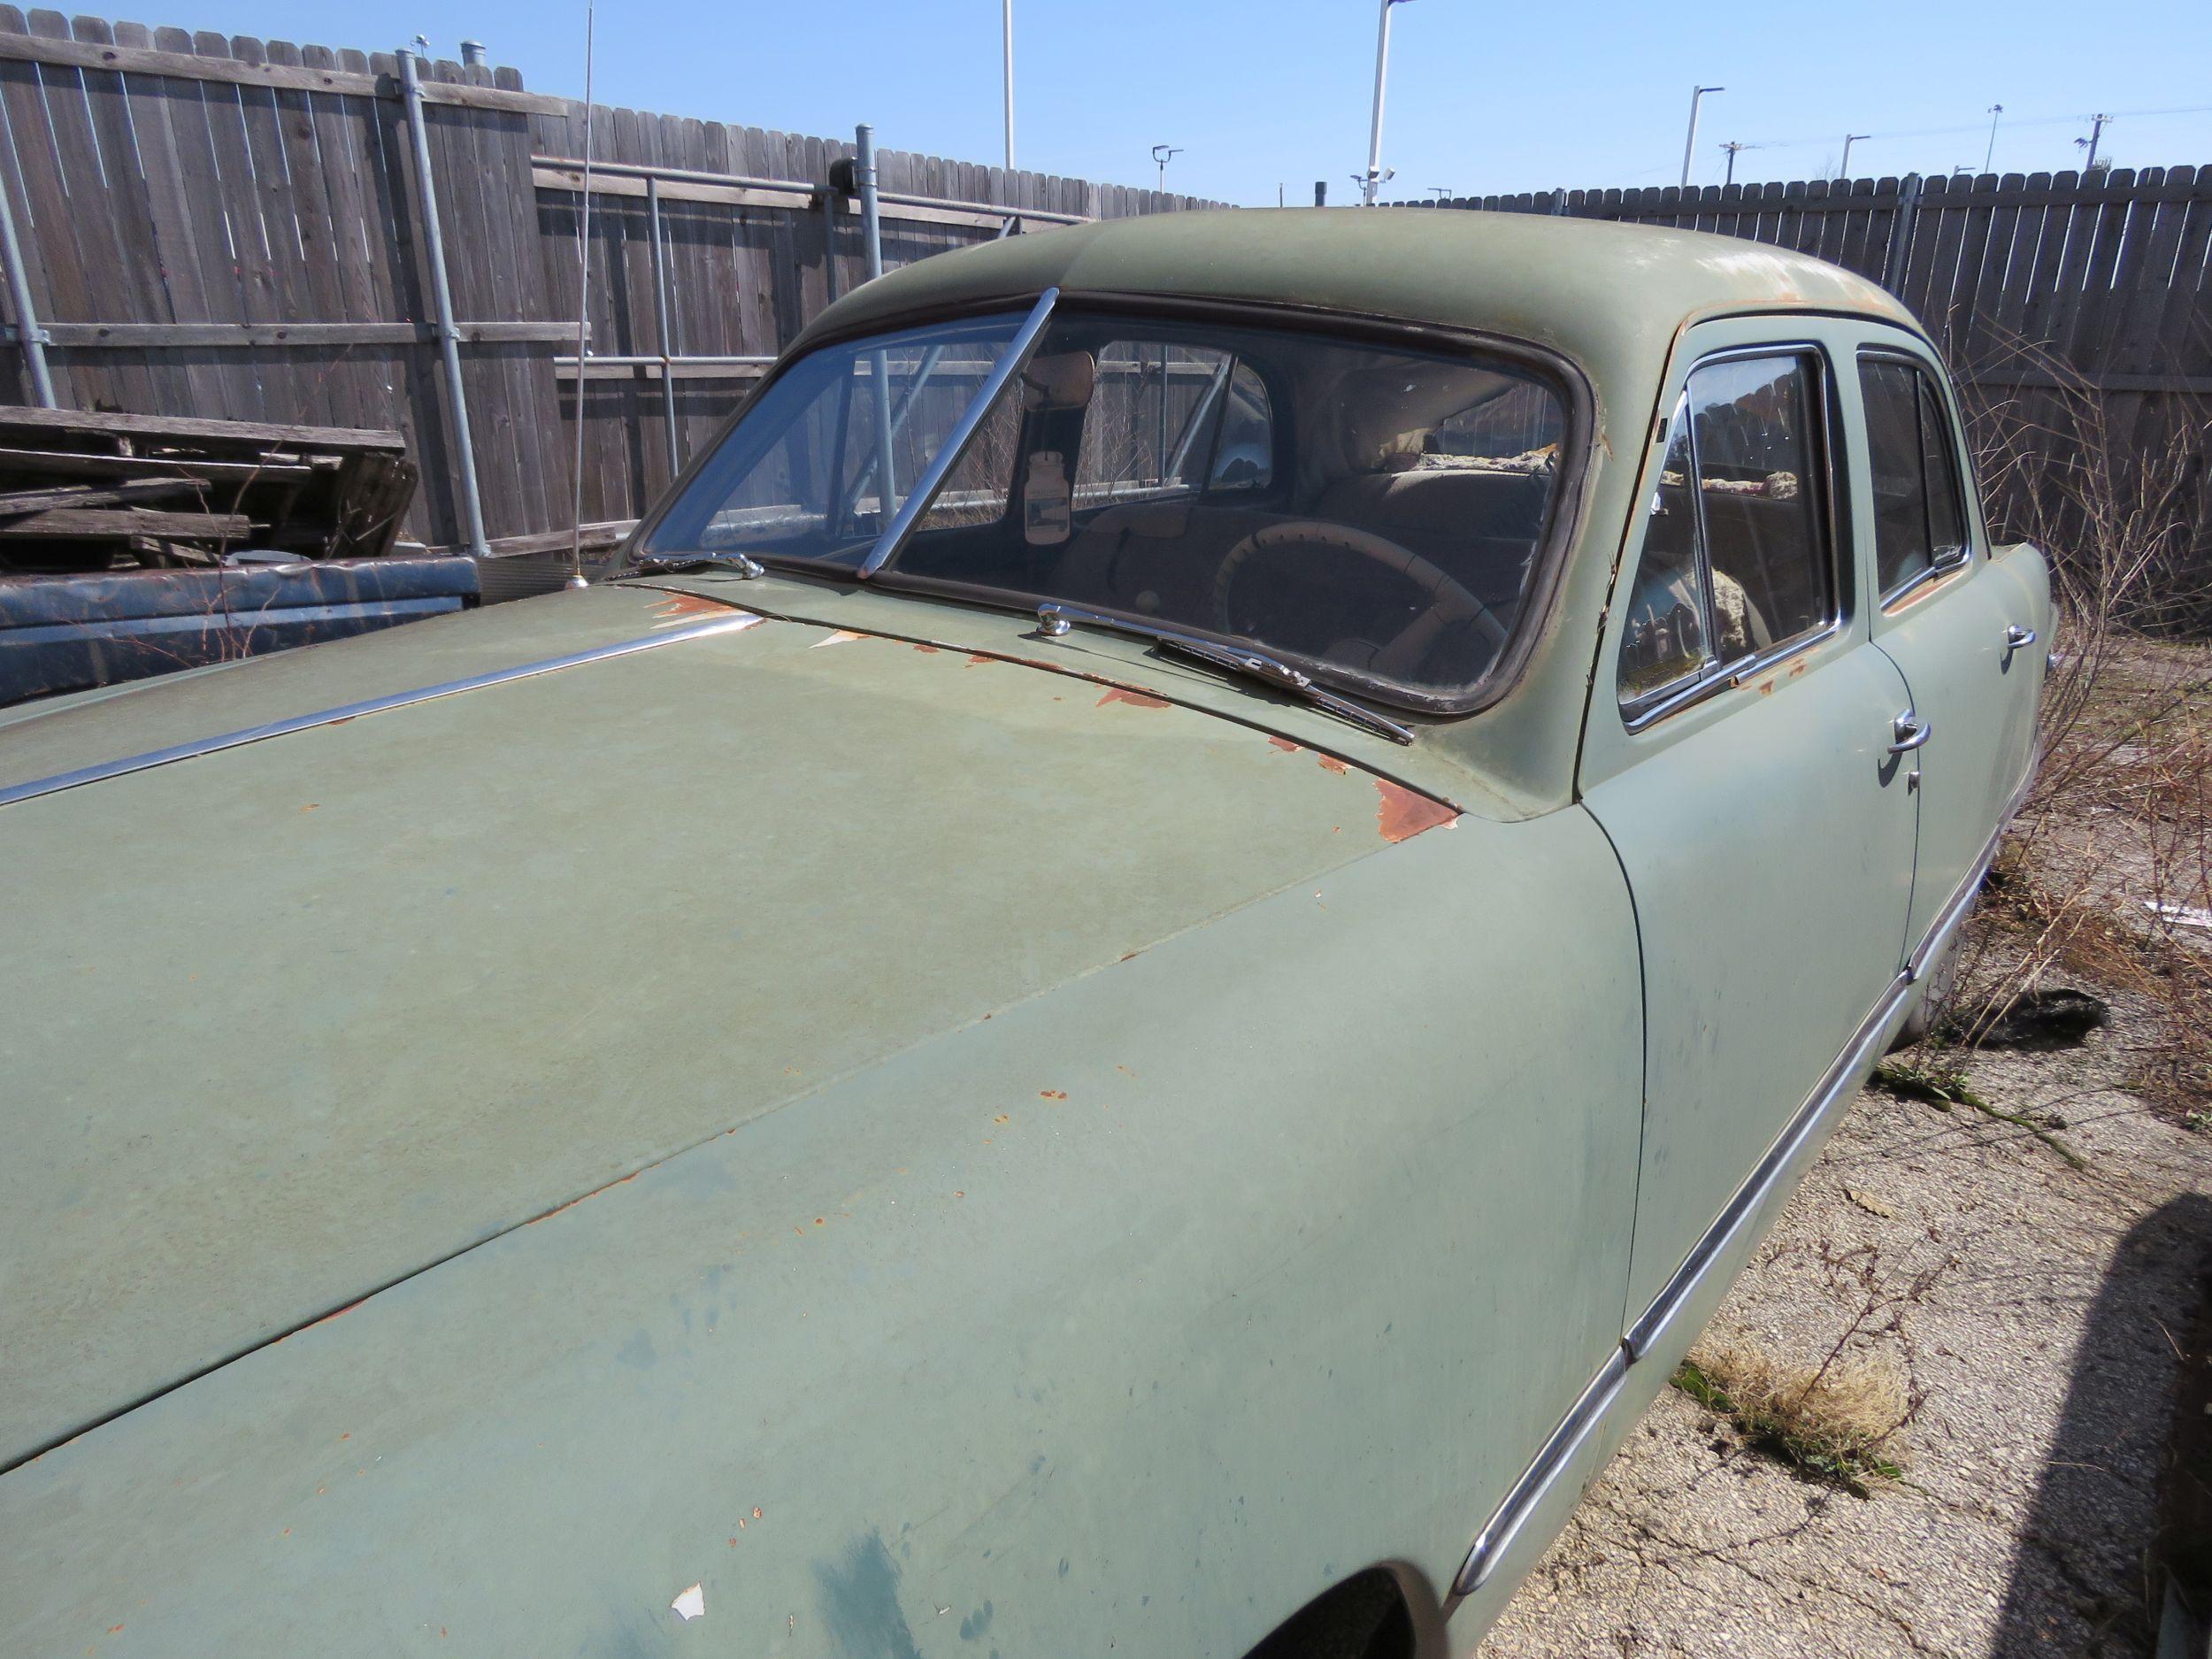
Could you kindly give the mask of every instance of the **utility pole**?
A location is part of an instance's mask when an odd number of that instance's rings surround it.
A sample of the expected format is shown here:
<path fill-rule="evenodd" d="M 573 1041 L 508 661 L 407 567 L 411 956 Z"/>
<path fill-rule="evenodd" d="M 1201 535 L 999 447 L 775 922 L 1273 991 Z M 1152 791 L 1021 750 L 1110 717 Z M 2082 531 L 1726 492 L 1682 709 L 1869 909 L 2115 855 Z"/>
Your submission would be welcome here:
<path fill-rule="evenodd" d="M 1452 193 L 1448 188 L 1443 187 L 1426 187 L 1426 193 L 1432 195 L 1438 198 L 1440 202 L 1449 198 Z"/>
<path fill-rule="evenodd" d="M 2086 150 L 2084 170 L 2085 173 L 2095 168 L 2102 128 L 2113 118 L 2104 113 L 2094 113 L 2091 118 L 2093 124 L 2091 135 L 2086 139 L 2078 139 L 2075 141 L 2078 147 L 2085 146 Z"/>
<path fill-rule="evenodd" d="M 1686 188 L 1689 182 L 1693 155 L 1698 127 L 1701 98 L 1708 94 L 1725 91 L 1724 86 L 1694 86 L 1693 96 L 1679 183 Z"/>
<path fill-rule="evenodd" d="M 1182 152 L 1182 147 L 1174 147 L 1164 144 L 1156 144 L 1152 147 L 1151 154 L 1158 167 L 1158 189 L 1164 193 L 1165 188 L 1165 167 L 1173 157 Z"/>
<path fill-rule="evenodd" d="M 1992 117 L 1989 139 L 1985 151 L 1984 173 L 1991 173 L 1993 158 L 1993 150 L 1999 119 L 2003 111 L 2004 107 L 2001 103 L 1993 104 L 1988 111 Z"/>
<path fill-rule="evenodd" d="M 1004 166 L 1010 173 L 1015 170 L 1014 68 L 1013 62 L 1013 0 L 1002 0 L 1002 56 L 1004 143 Z"/>
<path fill-rule="evenodd" d="M 1369 155 L 1365 172 L 1360 180 L 1363 205 L 1373 206 L 1381 181 L 1393 175 L 1380 167 L 1380 150 L 1384 116 L 1392 8 L 1405 0 L 1380 0 L 1378 43 Z"/>
<path fill-rule="evenodd" d="M 1847 180 L 1851 177 L 1849 163 L 1851 149 L 1854 142 L 1867 139 L 1870 134 L 1847 134 L 1844 138 L 1839 175 Z"/>
<path fill-rule="evenodd" d="M 1720 146 L 1727 154 L 1727 160 L 1724 184 L 1732 184 L 1733 173 L 1737 153 L 1750 145 L 1740 142 L 1731 141 L 1723 142 Z"/>

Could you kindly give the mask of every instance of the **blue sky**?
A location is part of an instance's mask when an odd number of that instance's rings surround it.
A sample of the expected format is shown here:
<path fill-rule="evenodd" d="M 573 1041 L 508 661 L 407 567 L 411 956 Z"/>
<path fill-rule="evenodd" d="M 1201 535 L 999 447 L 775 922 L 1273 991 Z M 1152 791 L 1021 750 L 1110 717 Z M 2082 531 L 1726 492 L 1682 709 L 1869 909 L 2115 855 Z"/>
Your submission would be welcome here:
<path fill-rule="evenodd" d="M 1505 4 L 1494 0 L 1410 0 L 1396 8 L 1384 161 L 1398 169 L 1388 195 L 1670 183 L 1678 176 L 1690 86 L 1700 81 L 1728 88 L 1708 101 L 1694 178 L 1718 182 L 1724 139 L 1759 145 L 1739 155 L 1738 180 L 1820 176 L 1837 163 L 1846 131 L 1873 134 L 1854 147 L 1853 173 L 1943 172 L 1983 162 L 1990 104 L 2002 103 L 1994 169 L 2024 173 L 2076 166 L 2090 111 L 2114 112 L 2103 149 L 2122 167 L 2211 163 L 2212 60 L 2212 3 L 2149 0 L 2097 8 L 2074 4 L 1786 5 Z M 1017 160 L 1025 167 L 1136 185 L 1152 181 L 1151 145 L 1179 145 L 1170 188 L 1246 204 L 1308 201 L 1317 178 L 1342 202 L 1365 157 L 1377 12 L 1371 0 L 1017 0 Z M 1002 147 L 998 0 L 601 0 L 596 88 L 600 102 L 831 136 L 871 119 L 884 145 L 990 162 Z M 377 0 L 188 0 L 182 26 L 327 45 L 389 48 L 419 29 L 443 57 L 472 35 L 537 90 L 581 92 L 584 0 L 448 0 L 436 6 Z"/>

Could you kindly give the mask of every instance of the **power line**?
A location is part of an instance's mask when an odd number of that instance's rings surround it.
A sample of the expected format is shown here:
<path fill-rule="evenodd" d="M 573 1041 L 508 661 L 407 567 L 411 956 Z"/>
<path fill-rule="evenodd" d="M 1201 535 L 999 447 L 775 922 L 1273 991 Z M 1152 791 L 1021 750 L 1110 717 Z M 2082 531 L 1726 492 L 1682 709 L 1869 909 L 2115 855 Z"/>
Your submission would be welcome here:
<path fill-rule="evenodd" d="M 1977 122 L 1964 125 L 1877 132 L 1861 136 L 1860 142 L 1983 133 L 1985 124 Z M 2104 117 L 2107 121 L 2122 119 L 2140 119 L 2212 112 L 2212 104 L 2165 109 L 2111 111 Z M 1745 143 L 1747 149 L 1769 149 L 1833 144 L 1834 134 L 1796 138 L 1771 138 Z M 2007 122 L 2008 131 L 2014 127 L 2085 125 L 2093 119 L 2087 112 L 2013 120 Z"/>

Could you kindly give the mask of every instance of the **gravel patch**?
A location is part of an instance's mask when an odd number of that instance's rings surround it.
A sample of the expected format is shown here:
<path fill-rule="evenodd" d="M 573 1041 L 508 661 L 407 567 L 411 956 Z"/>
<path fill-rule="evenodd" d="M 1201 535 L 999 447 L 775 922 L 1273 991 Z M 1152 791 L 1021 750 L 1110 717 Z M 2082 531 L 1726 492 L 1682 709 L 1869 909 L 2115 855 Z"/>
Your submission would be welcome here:
<path fill-rule="evenodd" d="M 1806 1479 L 1744 1444 L 1726 1421 L 1669 1388 L 1598 1482 L 1482 1647 L 1478 1659 L 1607 1655 L 2139 1655 L 2150 1652 L 2157 1619 L 2151 1554 L 2178 1384 L 2212 1265 L 2212 1135 L 2156 1115 L 2115 1084 L 2149 1016 L 2124 1005 L 2082 1048 L 2055 1053 L 1983 1052 L 1968 1068 L 1974 1089 L 1994 1104 L 2037 1121 L 2088 1161 L 2078 1171 L 2026 1129 L 1981 1114 L 1863 1092 L 1708 1333 L 1756 1343 L 1809 1365 L 1836 1351 L 1887 1348 L 1906 1366 L 1914 1401 L 1904 1479 L 1863 1498 Z"/>

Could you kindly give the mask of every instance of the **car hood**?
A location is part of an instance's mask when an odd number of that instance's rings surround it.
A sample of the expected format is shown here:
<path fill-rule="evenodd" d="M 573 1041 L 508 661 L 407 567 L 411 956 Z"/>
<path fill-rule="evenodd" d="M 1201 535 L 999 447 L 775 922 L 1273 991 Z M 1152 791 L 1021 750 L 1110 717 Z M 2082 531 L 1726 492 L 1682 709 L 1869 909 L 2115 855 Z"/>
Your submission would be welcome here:
<path fill-rule="evenodd" d="M 0 726 L 0 789 L 61 764 L 96 763 L 269 722 L 280 734 L 0 805 L 0 839 L 12 878 L 0 1033 L 8 1157 L 0 1176 L 0 1468 L 401 1280 L 942 1034 L 1443 821 L 1449 810 L 1286 739 L 1133 690 L 985 655 L 746 614 L 689 595 L 604 590 L 517 605 L 65 706 Z M 516 665 L 642 640 L 658 646 L 511 678 Z M 488 682 L 394 706 L 411 687 L 478 675 Z M 291 728 L 305 712 L 352 703 L 367 712 Z"/>

